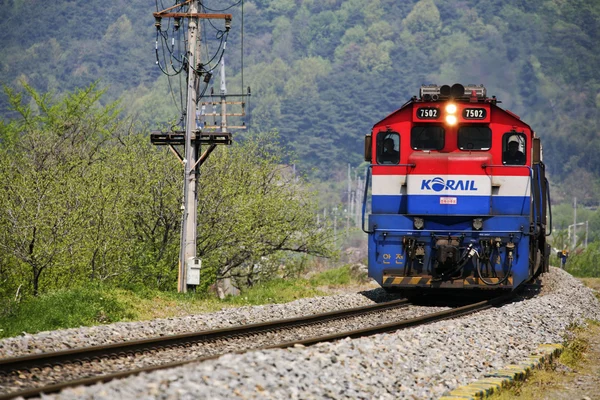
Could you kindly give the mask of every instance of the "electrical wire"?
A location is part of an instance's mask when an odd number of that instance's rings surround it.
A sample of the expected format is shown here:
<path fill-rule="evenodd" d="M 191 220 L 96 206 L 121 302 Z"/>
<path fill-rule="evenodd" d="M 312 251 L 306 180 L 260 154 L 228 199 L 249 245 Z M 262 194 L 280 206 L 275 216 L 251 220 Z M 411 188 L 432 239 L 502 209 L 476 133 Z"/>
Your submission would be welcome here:
<path fill-rule="evenodd" d="M 216 31 L 215 36 L 216 39 L 220 41 L 217 49 L 212 56 L 208 61 L 203 63 L 203 66 L 210 65 L 220 53 L 219 60 L 215 66 L 211 68 L 207 69 L 203 68 L 205 72 L 212 72 L 216 68 L 222 57 L 225 49 L 229 31 L 228 29 L 224 30 L 218 28 L 212 23 L 210 19 L 207 19 L 212 28 Z M 205 42 L 206 54 L 209 54 L 208 45 L 208 41 Z M 203 25 L 206 27 L 206 20 L 203 20 Z M 202 8 L 206 8 L 203 4 Z M 203 71 L 196 71 L 200 73 Z M 207 31 L 206 28 L 203 30 Z"/>
<path fill-rule="evenodd" d="M 157 36 L 155 48 L 156 59 L 156 63 L 159 67 L 162 73 L 168 76 L 174 76 L 182 72 L 183 67 L 183 63 L 180 69 L 177 69 L 173 67 L 173 73 L 168 72 L 168 65 L 170 64 L 172 67 L 172 63 L 168 63 L 166 62 L 167 58 L 165 52 L 165 45 L 161 46 L 161 50 L 163 54 L 163 59 L 165 66 L 161 65 L 160 60 L 158 48 L 158 38 L 159 34 L 157 29 Z"/>
<path fill-rule="evenodd" d="M 218 67 L 225 52 L 227 42 L 228 32 L 225 36 L 224 41 L 222 37 L 219 47 L 215 53 L 209 61 L 205 64 L 203 65 L 209 65 L 216 57 L 219 53 L 220 51 L 220 55 L 219 58 L 213 67 L 209 69 L 204 69 L 204 71 L 209 72 L 211 72 Z"/>
<path fill-rule="evenodd" d="M 189 76 L 185 79 L 182 73 L 191 70 L 200 76 L 212 73 L 220 65 L 225 53 L 229 33 L 229 29 L 221 29 L 214 25 L 209 18 L 200 20 L 204 33 L 209 31 L 206 21 L 214 30 L 214 40 L 219 41 L 214 52 L 209 51 L 209 40 L 205 40 L 205 57 L 197 56 L 198 61 L 202 58 L 209 59 L 205 62 L 199 62 L 189 59 L 190 52 L 189 47 L 194 44 L 188 42 L 189 18 L 183 18 L 183 22 L 177 25 L 168 18 L 165 27 L 159 25 L 157 29 L 155 49 L 156 63 L 163 74 L 167 76 L 169 88 L 175 106 L 179 108 L 182 118 L 180 122 L 185 120 L 186 109 L 184 106 L 187 96 Z M 242 89 L 244 80 L 243 72 L 244 34 L 244 1 L 240 0 L 222 9 L 208 7 L 201 1 L 199 2 L 201 11 L 223 12 L 241 4 L 242 8 L 242 30 L 241 37 L 242 41 L 241 52 L 241 73 Z M 189 0 L 180 3 L 176 0 L 170 9 L 174 12 L 187 13 L 190 8 Z M 201 84 L 198 80 L 196 103 L 200 97 L 204 96 L 210 83 L 210 77 L 206 81 L 202 91 L 198 90 Z M 173 83 L 171 79 L 179 74 L 179 102 L 177 102 Z M 157 12 L 166 9 L 163 0 L 154 0 Z M 161 49 L 159 53 L 158 44 L 159 40 Z M 207 33 L 206 38 L 211 37 Z"/>
<path fill-rule="evenodd" d="M 243 0 L 239 0 L 238 2 L 231 5 L 223 9 L 214 9 L 207 7 L 201 2 L 202 7 L 210 11 L 216 12 L 220 12 L 228 10 L 240 4 L 241 3 L 243 3 Z"/>

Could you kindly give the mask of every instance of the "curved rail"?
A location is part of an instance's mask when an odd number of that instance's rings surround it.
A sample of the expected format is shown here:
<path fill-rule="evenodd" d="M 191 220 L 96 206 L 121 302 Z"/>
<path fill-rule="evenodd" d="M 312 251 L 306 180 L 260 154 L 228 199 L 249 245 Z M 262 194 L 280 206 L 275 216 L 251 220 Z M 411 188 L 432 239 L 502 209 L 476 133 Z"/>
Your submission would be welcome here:
<path fill-rule="evenodd" d="M 15 370 L 39 368 L 70 362 L 104 357 L 108 358 L 117 354 L 127 354 L 185 345 L 241 335 L 248 335 L 263 332 L 294 327 L 369 313 L 375 312 L 398 307 L 409 306 L 409 300 L 403 299 L 388 302 L 307 316 L 277 320 L 254 324 L 168 336 L 158 337 L 83 348 L 0 359 L 0 373 L 7 374 Z"/>
<path fill-rule="evenodd" d="M 27 371 L 62 365 L 87 362 L 93 360 L 106 359 L 159 350 L 187 346 L 219 340 L 289 329 L 352 317 L 364 315 L 407 306 L 411 303 L 405 299 L 312 315 L 233 327 L 168 336 L 150 338 L 97 346 L 88 347 L 0 359 L 0 375 L 7 376 L 23 370 Z M 33 389 L 17 393 L 0 394 L 0 400 L 8 399 L 15 396 L 30 397 L 42 392 L 46 393 L 55 392 L 67 387 L 98 382 L 105 382 L 109 380 L 132 375 L 130 371 L 125 372 L 67 382 L 56 385 L 46 386 L 42 389 Z M 185 363 L 185 361 L 140 369 L 136 373 L 157 369 L 174 367 Z M 210 359 L 215 357 L 209 356 L 201 359 Z"/>
<path fill-rule="evenodd" d="M 162 338 L 149 339 L 128 343 L 79 349 L 78 359 L 82 359 L 81 354 L 92 352 L 97 355 L 85 357 L 98 357 L 99 347 L 110 349 L 108 354 L 114 354 L 116 348 L 129 346 L 129 352 L 141 345 L 149 346 L 156 349 L 157 341 L 164 343 L 175 340 L 177 336 L 186 343 L 211 338 L 253 333 L 278 329 L 287 324 L 288 327 L 314 323 L 328 320 L 384 310 L 409 305 L 408 300 L 398 300 L 390 302 L 363 307 L 332 312 L 306 317 L 302 317 L 238 327 L 180 335 Z M 515 292 L 506 295 L 464 306 L 418 317 L 356 330 L 329 335 L 297 340 L 258 348 L 252 350 L 257 350 L 292 347 L 299 344 L 307 346 L 318 343 L 342 339 L 347 337 L 355 338 L 393 331 L 466 315 L 480 311 L 506 303 L 514 298 Z M 30 398 L 43 394 L 55 393 L 69 387 L 102 383 L 146 372 L 176 367 L 195 362 L 200 362 L 218 358 L 224 354 L 217 354 L 196 359 L 175 362 L 82 379 L 0 395 L 0 400 L 7 400 L 15 397 Z M 47 365 L 54 353 L 41 354 L 43 361 L 38 360 L 40 355 L 27 356 L 1 360 L 0 371 L 14 370 L 17 364 L 21 369 L 25 365 L 31 366 L 43 364 Z M 59 352 L 61 359 L 73 356 L 76 350 Z M 201 338 L 190 339 L 194 335 Z"/>

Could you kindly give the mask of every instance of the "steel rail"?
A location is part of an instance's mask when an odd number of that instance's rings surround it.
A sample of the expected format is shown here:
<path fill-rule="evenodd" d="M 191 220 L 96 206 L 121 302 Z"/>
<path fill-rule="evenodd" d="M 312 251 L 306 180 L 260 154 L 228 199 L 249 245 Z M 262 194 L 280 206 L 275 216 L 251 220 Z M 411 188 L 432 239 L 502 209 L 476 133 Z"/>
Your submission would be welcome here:
<path fill-rule="evenodd" d="M 353 316 L 381 311 L 388 309 L 408 306 L 410 302 L 406 299 L 394 301 L 306 316 L 271 321 L 255 324 L 175 335 L 150 338 L 104 345 L 86 347 L 60 351 L 28 355 L 10 358 L 0 359 L 0 373 L 6 374 L 16 370 L 39 368 L 70 362 L 98 358 L 107 358 L 115 355 L 151 351 L 158 349 L 197 343 L 241 335 L 245 335 L 306 325 Z"/>
<path fill-rule="evenodd" d="M 400 321 L 357 330 L 293 341 L 235 352 L 239 354 L 249 351 L 292 347 L 296 345 L 308 346 L 316 343 L 333 341 L 349 337 L 355 338 L 404 329 L 452 318 L 460 317 L 507 303 L 515 297 L 514 292 L 506 295 L 460 307 Z M 66 388 L 78 386 L 87 386 L 97 383 L 105 383 L 113 380 L 140 374 L 141 373 L 177 367 L 196 362 L 202 362 L 218 358 L 224 354 L 216 354 L 195 359 L 175 362 L 104 375 L 70 381 L 62 383 L 5 394 L 0 394 L 0 400 L 7 400 L 15 397 L 30 398 L 43 394 L 57 393 Z M 340 313 L 336 311 L 307 317 L 301 317 L 265 323 L 248 325 L 253 328 L 251 332 L 269 331 L 278 328 L 274 326 L 265 329 L 265 325 L 275 325 L 284 321 L 292 322 L 294 326 L 318 322 L 330 319 L 336 319 L 352 315 L 377 311 L 409 305 L 407 300 L 400 300 L 391 302 L 345 310 Z M 240 333 L 245 327 L 237 327 L 211 331 L 199 332 L 203 335 L 227 331 Z M 141 342 L 149 342 L 150 339 L 139 341 Z M 365 311 L 356 313 L 356 309 Z M 191 336 L 187 334 L 177 336 Z M 170 338 L 157 338 L 166 340 Z M 111 347 L 116 345 L 110 345 L 105 347 Z M 63 353 L 70 353 L 70 350 Z M 305 322 L 310 319 L 309 323 Z"/>
<path fill-rule="evenodd" d="M 6 376 L 17 371 L 39 369 L 60 365 L 87 362 L 91 360 L 124 356 L 131 354 L 148 352 L 214 341 L 223 339 L 307 326 L 330 321 L 384 311 L 390 309 L 405 307 L 411 303 L 406 299 L 405 299 L 311 315 L 226 328 L 136 340 L 105 345 L 94 346 L 0 359 L 0 376 Z M 4 398 L 2 393 L 0 399 Z"/>

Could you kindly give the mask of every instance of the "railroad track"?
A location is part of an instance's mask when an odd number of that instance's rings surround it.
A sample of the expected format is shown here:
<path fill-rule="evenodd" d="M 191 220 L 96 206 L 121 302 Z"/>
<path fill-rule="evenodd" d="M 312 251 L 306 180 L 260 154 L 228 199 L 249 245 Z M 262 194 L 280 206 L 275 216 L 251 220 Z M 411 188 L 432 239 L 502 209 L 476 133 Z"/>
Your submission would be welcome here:
<path fill-rule="evenodd" d="M 226 353 L 236 352 L 240 353 L 252 349 L 286 348 L 297 345 L 309 345 L 346 338 L 354 338 L 398 330 L 478 312 L 510 301 L 515 296 L 511 294 L 451 309 L 410 318 L 395 320 L 359 329 L 346 330 L 328 334 L 327 324 L 337 321 L 347 322 L 369 316 L 389 316 L 410 305 L 409 300 L 400 300 L 309 316 L 229 328 L 147 339 L 47 353 L 0 359 L 0 392 L 0 400 L 16 397 L 30 398 L 38 396 L 42 393 L 55 393 L 68 387 L 95 384 L 155 370 L 171 368 L 194 362 L 199 362 L 217 358 Z M 174 361 L 166 361 L 142 367 L 131 366 L 131 360 L 141 355 L 158 355 L 160 360 L 168 359 L 167 354 L 175 349 L 184 350 L 190 357 L 186 360 L 177 355 Z M 292 333 L 297 329 L 311 326 L 327 329 L 317 329 L 318 334 L 309 337 L 301 333 Z M 274 332 L 289 331 L 294 339 L 282 341 L 272 337 Z M 236 341 L 249 338 L 254 345 L 238 345 Z"/>

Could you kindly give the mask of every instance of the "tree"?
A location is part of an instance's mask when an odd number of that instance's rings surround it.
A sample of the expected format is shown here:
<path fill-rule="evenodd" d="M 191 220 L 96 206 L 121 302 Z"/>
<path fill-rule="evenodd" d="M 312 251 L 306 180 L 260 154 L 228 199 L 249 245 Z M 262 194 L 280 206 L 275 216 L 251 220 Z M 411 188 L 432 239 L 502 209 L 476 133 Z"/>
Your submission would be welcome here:
<path fill-rule="evenodd" d="M 152 146 L 145 131 L 135 132 L 137 126 L 119 118 L 116 103 L 105 107 L 97 105 L 102 92 L 91 86 L 55 101 L 49 94 L 41 95 L 26 84 L 24 93 L 5 89 L 17 116 L 8 122 L 0 121 L 0 279 L 3 284 L 2 297 L 20 291 L 35 295 L 49 290 L 98 282 L 118 286 L 141 285 L 163 289 L 175 288 L 181 223 L 182 167 L 168 150 Z M 238 276 L 251 281 L 256 273 L 244 268 L 266 257 L 273 261 L 288 253 L 330 256 L 331 235 L 325 226 L 316 225 L 316 205 L 311 194 L 281 161 L 281 149 L 272 135 L 260 135 L 214 154 L 202 168 L 199 196 L 199 222 L 198 255 L 204 259 L 208 274 L 203 274 L 205 283 L 227 276 Z M 259 280 L 271 279 L 279 270 L 262 268 Z"/>
<path fill-rule="evenodd" d="M 319 256 L 331 256 L 333 236 L 327 227 L 317 224 L 316 217 L 318 207 L 313 196 L 304 186 L 301 179 L 294 175 L 292 168 L 281 164 L 280 146 L 273 134 L 261 134 L 214 154 L 203 168 L 200 179 L 199 206 L 198 214 L 199 218 L 198 256 L 203 259 L 204 276 L 212 276 L 208 283 L 224 277 L 242 278 L 249 284 L 255 283 L 259 274 L 253 266 L 261 263 L 266 268 L 267 260 L 274 260 L 286 253 L 295 253 Z M 279 266 L 267 274 L 263 274 L 262 279 L 272 279 Z"/>
<path fill-rule="evenodd" d="M 60 267 L 63 261 L 71 257 L 75 260 L 80 259 L 82 244 L 82 228 L 87 217 L 81 177 L 85 177 L 99 158 L 101 146 L 110 139 L 119 126 L 116 117 L 118 111 L 115 103 L 105 107 L 96 107 L 102 92 L 95 89 L 95 85 L 68 95 L 61 101 L 54 101 L 49 94 L 40 95 L 32 87 L 25 85 L 25 93 L 31 97 L 33 105 L 25 104 L 22 94 L 6 88 L 10 103 L 21 118 L 0 126 L 0 180 L 2 187 L 0 198 L 0 221 L 4 235 L 0 248 L 4 259 L 17 266 L 28 279 L 28 289 L 36 296 L 40 291 L 44 273 L 48 270 Z M 64 282 L 68 282 L 72 275 L 62 277 Z"/>

